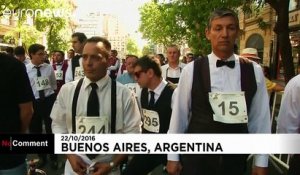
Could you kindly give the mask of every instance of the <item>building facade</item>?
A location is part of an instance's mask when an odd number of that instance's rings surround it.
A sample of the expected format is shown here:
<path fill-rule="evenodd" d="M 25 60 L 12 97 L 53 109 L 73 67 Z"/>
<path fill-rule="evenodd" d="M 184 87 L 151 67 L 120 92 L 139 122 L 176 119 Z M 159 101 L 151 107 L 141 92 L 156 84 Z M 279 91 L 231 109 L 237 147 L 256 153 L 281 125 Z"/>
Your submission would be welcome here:
<path fill-rule="evenodd" d="M 261 62 L 263 66 L 270 67 L 273 72 L 273 78 L 283 80 L 283 68 L 282 66 L 280 52 L 278 48 L 277 37 L 273 30 L 276 22 L 276 13 L 267 3 L 260 12 L 259 14 L 244 14 L 241 10 L 239 14 L 241 33 L 240 38 L 238 42 L 239 47 L 239 51 L 248 47 L 257 48 L 259 56 L 262 60 Z M 290 0 L 289 15 L 289 19 L 290 37 L 292 48 L 292 53 L 296 74 L 300 73 L 299 71 L 300 63 L 300 0 Z"/>

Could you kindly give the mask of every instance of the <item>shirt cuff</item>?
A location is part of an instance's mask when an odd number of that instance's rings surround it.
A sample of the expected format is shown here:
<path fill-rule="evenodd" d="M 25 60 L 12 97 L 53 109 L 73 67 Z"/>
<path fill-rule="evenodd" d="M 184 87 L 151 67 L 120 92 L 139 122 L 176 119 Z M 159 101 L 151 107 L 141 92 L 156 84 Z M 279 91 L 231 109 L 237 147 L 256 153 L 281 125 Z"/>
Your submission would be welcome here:
<path fill-rule="evenodd" d="M 259 155 L 255 155 L 254 158 L 254 162 L 255 166 L 260 167 L 268 167 L 268 161 L 269 155 L 265 154 L 257 154 Z"/>
<path fill-rule="evenodd" d="M 168 160 L 173 161 L 179 161 L 179 155 L 177 154 L 168 154 Z"/>

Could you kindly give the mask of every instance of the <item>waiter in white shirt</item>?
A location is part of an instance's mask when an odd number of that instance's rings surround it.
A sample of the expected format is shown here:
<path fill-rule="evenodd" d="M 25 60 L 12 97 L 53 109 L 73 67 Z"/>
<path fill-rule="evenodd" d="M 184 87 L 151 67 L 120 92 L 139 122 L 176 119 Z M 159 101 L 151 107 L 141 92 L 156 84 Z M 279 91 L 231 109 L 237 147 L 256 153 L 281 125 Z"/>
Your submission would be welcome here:
<path fill-rule="evenodd" d="M 134 96 L 129 89 L 121 84 L 111 80 L 106 71 L 108 66 L 108 58 L 111 47 L 110 43 L 105 38 L 97 37 L 92 37 L 86 41 L 86 44 L 83 50 L 83 59 L 82 63 L 84 69 L 85 77 L 79 80 L 68 83 L 62 86 L 52 110 L 51 117 L 53 120 L 52 128 L 54 133 L 71 133 L 94 134 L 123 133 L 140 133 L 140 128 L 141 116 Z M 120 175 L 118 166 L 126 157 L 126 155 L 112 155 L 106 154 L 88 155 L 68 154 L 65 169 L 65 175 L 72 175 L 76 173 L 80 175 L 84 175 L 90 165 L 94 162 L 94 174 Z"/>
<path fill-rule="evenodd" d="M 66 74 L 65 81 L 66 83 L 72 81 L 77 80 L 84 77 L 84 72 L 82 66 L 82 53 L 85 42 L 87 38 L 85 34 L 83 33 L 77 32 L 72 34 L 72 46 L 76 54 L 70 61 L 69 64 Z"/>
<path fill-rule="evenodd" d="M 161 67 L 162 73 L 163 78 L 169 82 L 176 84 L 179 82 L 179 78 L 183 68 L 185 65 L 185 64 L 180 62 L 179 59 L 180 55 L 180 51 L 177 45 L 171 45 L 167 47 L 167 56 L 168 64 L 166 64 Z"/>
<path fill-rule="evenodd" d="M 30 63 L 26 65 L 27 72 L 31 85 L 33 93 L 35 97 L 35 101 L 33 103 L 34 111 L 30 125 L 30 133 L 42 133 L 43 131 L 42 127 L 44 122 L 47 135 L 52 133 L 51 126 L 52 121 L 50 117 L 50 113 L 54 102 L 56 98 L 55 91 L 57 87 L 56 80 L 53 68 L 50 64 L 44 63 L 45 49 L 44 45 L 38 44 L 32 44 L 28 49 L 28 51 L 31 61 Z M 40 160 L 38 164 L 39 167 L 43 167 L 47 162 L 47 158 L 45 154 L 39 154 Z M 51 155 L 51 164 L 55 169 L 57 166 L 57 159 L 55 155 Z"/>
<path fill-rule="evenodd" d="M 300 75 L 297 75 L 297 76 L 290 80 L 286 86 L 285 89 L 281 103 L 280 109 L 279 112 L 277 124 L 278 128 L 277 129 L 277 133 L 296 133 L 300 134 L 300 80 Z M 289 165 L 289 168 L 288 175 L 296 175 L 300 174 L 300 156 L 298 153 L 297 155 L 293 155 Z"/>
<path fill-rule="evenodd" d="M 270 133 L 270 115 L 267 90 L 265 86 L 264 77 L 261 67 L 255 63 L 248 60 L 245 60 L 234 54 L 234 44 L 238 36 L 239 30 L 239 21 L 237 15 L 232 10 L 224 8 L 225 9 L 217 9 L 211 14 L 208 25 L 206 29 L 206 38 L 211 41 L 212 53 L 201 59 L 196 60 L 185 67 L 182 72 L 174 98 L 174 103 L 169 130 L 169 133 Z M 194 154 L 192 155 L 182 155 L 179 163 L 179 155 L 168 155 L 168 159 L 167 170 L 170 175 L 180 174 L 185 175 L 240 175 L 244 173 L 246 166 L 247 155 L 218 155 Z M 256 155 L 254 159 L 255 166 L 253 166 L 252 175 L 267 175 L 268 155 Z"/>

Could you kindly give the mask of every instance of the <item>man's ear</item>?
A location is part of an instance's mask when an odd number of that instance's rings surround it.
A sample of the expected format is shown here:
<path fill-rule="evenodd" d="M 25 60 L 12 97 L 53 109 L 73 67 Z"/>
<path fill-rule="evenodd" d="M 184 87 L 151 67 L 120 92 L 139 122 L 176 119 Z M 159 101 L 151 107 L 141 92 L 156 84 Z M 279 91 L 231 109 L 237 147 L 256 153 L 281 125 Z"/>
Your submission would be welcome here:
<path fill-rule="evenodd" d="M 208 28 L 206 28 L 205 31 L 205 33 L 207 40 L 210 40 L 210 32 Z"/>
<path fill-rule="evenodd" d="M 154 75 L 154 73 L 153 68 L 152 70 L 151 68 L 147 70 L 147 75 L 152 78 Z"/>

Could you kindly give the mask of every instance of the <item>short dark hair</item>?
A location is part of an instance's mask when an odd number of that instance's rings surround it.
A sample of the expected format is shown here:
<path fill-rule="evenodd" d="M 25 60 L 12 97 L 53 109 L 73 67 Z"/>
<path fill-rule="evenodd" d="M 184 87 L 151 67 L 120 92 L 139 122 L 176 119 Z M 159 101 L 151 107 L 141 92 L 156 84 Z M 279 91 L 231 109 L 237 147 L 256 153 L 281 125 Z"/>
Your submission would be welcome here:
<path fill-rule="evenodd" d="M 207 28 L 210 29 L 211 27 L 211 25 L 212 21 L 218 18 L 220 18 L 224 17 L 229 16 L 233 17 L 236 23 L 236 26 L 239 30 L 239 20 L 237 15 L 233 10 L 226 8 L 222 7 L 224 8 L 219 8 L 214 10 L 210 15 L 208 21 Z"/>
<path fill-rule="evenodd" d="M 84 33 L 78 32 L 76 32 L 72 34 L 72 38 L 77 37 L 80 42 L 80 43 L 84 43 L 87 39 L 86 35 Z"/>
<path fill-rule="evenodd" d="M 63 51 L 59 50 L 54 50 L 52 53 L 58 52 L 59 53 L 64 57 L 65 55 Z"/>
<path fill-rule="evenodd" d="M 111 52 L 117 55 L 118 55 L 118 51 L 114 49 L 112 50 L 111 51 Z"/>
<path fill-rule="evenodd" d="M 17 46 L 16 48 L 15 46 L 14 53 L 16 56 L 22 55 L 25 55 L 25 50 L 23 46 Z"/>
<path fill-rule="evenodd" d="M 31 54 L 35 54 L 36 53 L 40 50 L 45 50 L 45 46 L 44 46 L 40 44 L 34 44 L 30 45 L 28 49 L 28 53 L 31 59 Z"/>
<path fill-rule="evenodd" d="M 139 58 L 135 55 L 129 54 L 127 56 L 126 54 L 126 59 L 130 57 L 132 57 L 136 59 L 137 59 Z"/>
<path fill-rule="evenodd" d="M 143 71 L 148 71 L 146 70 L 152 69 L 157 77 L 161 77 L 162 73 L 161 69 L 159 64 L 151 58 L 148 56 L 146 55 L 142 57 L 138 59 L 138 60 L 135 65 L 135 66 L 139 66 L 141 67 Z"/>
<path fill-rule="evenodd" d="M 7 54 L 13 55 L 14 54 L 14 50 L 13 47 L 8 47 L 10 46 L 6 47 L 5 52 L 6 50 Z"/>
<path fill-rule="evenodd" d="M 106 58 L 110 57 L 109 56 L 109 53 L 111 49 L 111 45 L 110 43 L 106 38 L 102 37 L 101 37 L 96 36 L 92 37 L 86 40 L 86 43 L 95 43 L 102 42 L 104 46 L 107 51 L 105 54 Z"/>

